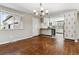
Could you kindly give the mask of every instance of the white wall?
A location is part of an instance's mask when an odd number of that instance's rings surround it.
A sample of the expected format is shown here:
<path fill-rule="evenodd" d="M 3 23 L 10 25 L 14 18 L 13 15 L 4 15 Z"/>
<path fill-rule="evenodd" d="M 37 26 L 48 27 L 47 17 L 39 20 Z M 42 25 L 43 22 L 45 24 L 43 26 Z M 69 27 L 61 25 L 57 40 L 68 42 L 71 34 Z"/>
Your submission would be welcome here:
<path fill-rule="evenodd" d="M 41 28 L 48 28 L 49 24 L 49 18 L 44 18 L 43 22 L 41 24 Z"/>
<path fill-rule="evenodd" d="M 39 35 L 40 31 L 40 19 L 39 19 L 35 17 L 32 18 L 32 22 L 33 26 L 32 24 L 33 28 L 32 26 L 33 32 L 33 36 L 35 36 Z"/>
<path fill-rule="evenodd" d="M 33 29 L 32 24 L 33 26 L 32 20 L 33 16 L 29 15 L 28 15 L 25 13 L 11 9 L 4 7 L 0 6 L 2 8 L 11 12 L 21 15 L 23 15 L 23 25 L 24 29 L 18 30 L 7 30 L 3 31 L 5 30 L 0 30 L 0 44 L 1 44 L 5 43 L 19 40 L 27 38 L 33 37 Z M 36 32 L 35 34 L 37 34 Z"/>
<path fill-rule="evenodd" d="M 77 39 L 79 39 L 79 13 L 77 13 L 77 28 L 76 26 L 77 34 Z"/>

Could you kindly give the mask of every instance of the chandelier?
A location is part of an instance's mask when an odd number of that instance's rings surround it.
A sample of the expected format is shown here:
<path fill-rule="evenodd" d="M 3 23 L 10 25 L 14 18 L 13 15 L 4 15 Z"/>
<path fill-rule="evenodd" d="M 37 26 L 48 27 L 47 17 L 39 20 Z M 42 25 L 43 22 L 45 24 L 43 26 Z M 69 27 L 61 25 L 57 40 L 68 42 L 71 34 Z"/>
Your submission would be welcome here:
<path fill-rule="evenodd" d="M 41 2 L 40 5 L 40 10 L 33 10 L 33 12 L 35 15 L 41 17 L 39 18 L 44 18 L 47 14 L 48 16 L 48 10 L 46 10 L 43 8 L 43 4 Z"/>

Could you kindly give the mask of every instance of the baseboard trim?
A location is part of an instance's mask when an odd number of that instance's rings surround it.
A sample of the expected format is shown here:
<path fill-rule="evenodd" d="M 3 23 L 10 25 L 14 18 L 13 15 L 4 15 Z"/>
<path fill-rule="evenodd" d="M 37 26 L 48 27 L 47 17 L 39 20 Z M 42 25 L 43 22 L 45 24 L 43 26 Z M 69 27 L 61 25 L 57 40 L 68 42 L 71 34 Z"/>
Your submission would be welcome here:
<path fill-rule="evenodd" d="M 36 37 L 36 36 L 32 36 L 28 38 L 21 38 L 22 39 L 12 40 L 13 41 L 1 42 L 0 45 L 3 45 L 3 44 L 13 43 L 13 42 L 21 41 L 21 40 L 24 40 L 27 39 L 27 40 Z M 38 35 L 37 35 L 38 36 Z"/>

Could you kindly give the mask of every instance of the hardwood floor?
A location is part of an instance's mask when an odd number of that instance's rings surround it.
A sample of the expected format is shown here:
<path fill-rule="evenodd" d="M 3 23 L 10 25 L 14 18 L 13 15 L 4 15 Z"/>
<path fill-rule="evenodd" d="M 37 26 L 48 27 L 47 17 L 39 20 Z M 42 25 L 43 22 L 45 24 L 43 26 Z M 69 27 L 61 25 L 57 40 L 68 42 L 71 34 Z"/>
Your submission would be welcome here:
<path fill-rule="evenodd" d="M 76 43 L 72 40 L 64 40 L 60 42 L 61 41 L 56 41 L 58 40 L 53 38 L 41 36 L 38 36 L 30 39 L 26 39 L 11 43 L 0 45 L 0 54 L 3 55 L 79 55 L 79 42 Z"/>

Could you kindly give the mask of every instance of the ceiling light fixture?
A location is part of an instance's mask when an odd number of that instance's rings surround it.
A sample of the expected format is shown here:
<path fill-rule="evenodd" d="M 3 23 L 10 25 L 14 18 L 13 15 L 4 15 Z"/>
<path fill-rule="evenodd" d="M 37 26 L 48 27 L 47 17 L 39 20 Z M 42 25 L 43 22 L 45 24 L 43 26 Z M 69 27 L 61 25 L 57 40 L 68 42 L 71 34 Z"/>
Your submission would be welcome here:
<path fill-rule="evenodd" d="M 42 5 L 44 4 L 40 3 L 40 10 L 39 11 L 37 10 L 33 10 L 33 12 L 37 17 L 37 15 L 41 17 L 39 18 L 44 18 L 47 14 L 48 16 L 48 10 L 45 10 Z"/>

